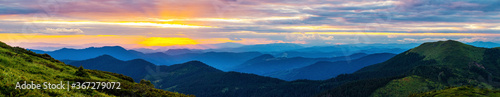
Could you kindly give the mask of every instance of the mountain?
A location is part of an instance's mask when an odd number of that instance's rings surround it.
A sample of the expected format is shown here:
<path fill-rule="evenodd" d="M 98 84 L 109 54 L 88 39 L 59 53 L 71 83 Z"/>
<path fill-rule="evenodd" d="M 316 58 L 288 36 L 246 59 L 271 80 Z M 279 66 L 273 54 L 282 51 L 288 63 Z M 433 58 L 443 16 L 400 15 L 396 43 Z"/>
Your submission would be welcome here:
<path fill-rule="evenodd" d="M 174 96 L 185 97 L 190 97 L 183 94 L 156 89 L 148 85 L 146 81 L 142 83 L 135 83 L 132 78 L 119 74 L 109 72 L 94 70 L 83 69 L 83 67 L 78 68 L 73 66 L 67 65 L 53 58 L 47 54 L 37 54 L 31 51 L 21 48 L 8 46 L 7 44 L 0 42 L 0 96 L 15 96 L 13 97 L 22 96 L 159 96 L 170 97 Z M 45 82 L 52 83 L 60 83 L 60 81 L 72 83 L 79 82 L 120 82 L 120 89 L 69 89 L 71 90 L 63 89 L 16 89 L 17 83 L 25 83 L 23 82 L 29 83 L 40 84 L 41 88 L 45 88 L 42 84 Z"/>
<path fill-rule="evenodd" d="M 131 75 L 132 79 L 143 79 L 150 80 L 155 86 L 155 88 L 184 93 L 205 97 L 218 97 L 222 96 L 227 97 L 232 97 L 236 96 L 243 97 L 268 96 L 309 96 L 330 88 L 336 84 L 323 83 L 319 81 L 313 81 L 303 80 L 289 82 L 274 78 L 261 76 L 253 74 L 249 74 L 236 72 L 225 72 L 199 61 L 191 61 L 180 64 L 155 66 L 143 60 L 135 59 L 140 62 L 133 62 L 136 60 L 126 61 L 122 61 L 108 55 L 104 55 L 95 58 L 82 61 L 76 61 L 69 64 L 77 66 L 81 65 L 90 69 L 94 69 L 119 73 L 125 75 Z M 300 89 L 294 88 L 289 87 L 300 87 Z"/>
<path fill-rule="evenodd" d="M 193 60 L 199 60 L 213 65 L 212 66 L 222 70 L 227 70 L 252 58 L 262 54 L 258 52 L 241 52 L 237 53 L 229 52 L 210 52 L 202 53 L 198 51 L 193 51 L 186 49 L 172 49 L 169 53 L 169 51 L 166 52 L 174 55 L 170 55 L 161 52 L 151 53 L 144 54 L 133 50 L 127 50 L 121 47 L 117 46 L 106 46 L 104 47 L 93 47 L 82 49 L 74 49 L 64 48 L 59 50 L 47 52 L 43 51 L 35 50 L 38 53 L 43 54 L 45 53 L 50 55 L 59 60 L 71 61 L 91 59 L 103 55 L 108 55 L 121 60 L 143 59 L 154 64 L 159 65 L 169 65 L 182 63 L 187 62 Z M 177 51 L 187 51 L 185 52 L 177 52 L 178 55 L 172 54 Z"/>
<path fill-rule="evenodd" d="M 200 51 L 192 51 L 188 49 L 170 49 L 164 52 L 164 53 L 168 55 L 177 55 L 191 53 L 203 53 Z"/>
<path fill-rule="evenodd" d="M 224 71 L 228 71 L 229 70 L 235 66 L 255 57 L 262 55 L 262 53 L 256 52 L 237 52 L 239 53 L 231 52 L 208 52 L 204 53 L 190 53 L 172 56 L 171 58 L 166 60 L 170 60 L 174 61 L 171 63 L 177 63 L 177 64 L 186 62 L 194 60 L 196 60 L 204 62 L 211 65 L 209 66 L 211 66 Z"/>
<path fill-rule="evenodd" d="M 47 52 L 40 52 L 41 54 L 46 53 L 50 55 L 56 59 L 61 60 L 83 60 L 92 58 L 106 54 L 117 58 L 121 60 L 129 60 L 139 58 L 138 55 L 142 54 L 142 53 L 135 51 L 131 50 L 127 50 L 122 47 L 118 46 L 106 46 L 102 47 L 91 47 L 83 49 L 77 49 L 63 48 L 58 50 Z"/>
<path fill-rule="evenodd" d="M 386 45 L 368 44 L 352 44 L 348 45 L 344 45 L 326 46 L 317 46 L 309 47 L 298 49 L 287 51 L 290 52 L 298 52 L 307 53 L 307 52 L 312 53 L 316 52 L 325 53 L 319 55 L 323 55 L 328 53 L 332 53 L 337 55 L 341 55 L 342 54 L 347 55 L 357 53 L 365 53 L 369 54 L 378 53 L 399 53 L 403 52 L 408 49 L 410 49 L 412 44 L 400 44 Z M 288 55 L 291 56 L 297 56 L 292 53 Z M 305 55 L 308 56 L 318 56 L 316 55 Z M 410 45 L 410 48 L 408 48 L 408 45 Z M 301 55 L 300 53 L 298 54 Z"/>
<path fill-rule="evenodd" d="M 142 48 L 136 48 L 132 49 L 132 50 L 144 53 L 150 53 L 163 52 L 163 50 L 156 49 Z"/>
<path fill-rule="evenodd" d="M 294 97 L 309 96 L 333 86 L 322 84 L 317 81 L 297 81 L 289 82 L 274 78 L 266 77 L 250 74 L 235 72 L 225 72 L 198 61 L 190 61 L 185 63 L 168 66 L 163 65 L 161 66 L 152 67 L 144 79 L 150 80 L 154 84 L 156 88 L 183 93 L 193 94 L 198 96 L 207 97 L 249 97 L 262 96 L 266 97 L 273 96 L 281 96 Z M 301 87 L 299 88 L 289 88 L 291 87 Z"/>
<path fill-rule="evenodd" d="M 144 78 L 151 81 L 156 88 L 207 97 L 232 97 L 236 96 L 253 97 L 257 96 L 272 97 L 280 96 L 291 97 L 317 96 L 326 97 L 344 97 L 389 96 L 410 96 L 414 94 L 418 96 L 419 93 L 435 93 L 431 91 L 444 91 L 449 94 L 447 87 L 453 87 L 472 86 L 481 89 L 497 90 L 500 86 L 500 48 L 488 48 L 476 47 L 455 41 L 449 39 L 448 41 L 428 42 L 411 49 L 403 52 L 383 62 L 364 67 L 350 74 L 342 74 L 330 79 L 317 81 L 305 80 L 286 81 L 275 78 L 259 76 L 260 75 L 234 72 L 226 72 L 217 68 L 216 66 L 230 68 L 235 65 L 225 63 L 230 62 L 235 63 L 247 61 L 251 64 L 267 62 L 267 59 L 282 59 L 294 61 L 289 58 L 275 57 L 271 55 L 263 55 L 257 52 L 244 54 L 240 53 L 233 53 L 211 52 L 200 54 L 184 54 L 173 56 L 162 58 L 174 62 L 178 62 L 195 58 L 205 59 L 212 62 L 207 65 L 199 61 L 190 61 L 186 63 L 182 63 L 169 66 L 163 65 L 145 69 L 148 73 Z M 89 81 L 95 80 L 99 81 L 112 80 L 125 81 L 126 86 L 138 85 L 139 89 L 142 87 L 151 87 L 144 84 L 140 84 L 134 83 L 132 78 L 109 72 L 92 70 L 77 70 L 76 67 L 68 66 L 49 58 L 45 59 L 49 55 L 43 55 L 24 52 L 30 52 L 13 48 L 9 49 L 0 49 L 1 55 L 0 68 L 1 80 L 10 84 L 0 84 L 1 94 L 10 94 L 12 91 L 12 96 L 20 96 L 14 94 L 29 94 L 22 91 L 35 91 L 35 95 L 48 92 L 54 94 L 64 96 L 71 95 L 65 93 L 74 93 L 91 96 L 96 95 L 115 95 L 113 91 L 102 91 L 96 90 L 89 94 L 82 93 L 82 91 L 60 92 L 53 92 L 41 90 L 14 90 L 12 85 L 17 81 L 28 80 L 34 80 L 38 82 L 47 81 L 55 81 L 64 80 L 74 81 L 75 79 Z M 120 93 L 138 93 L 129 87 L 127 90 L 116 90 Z M 80 75 L 82 71 L 92 73 L 88 78 Z M 465 90 L 466 91 L 482 91 L 484 90 L 469 89 L 465 88 L 457 91 Z M 161 91 L 152 89 L 151 91 L 155 91 L 167 94 L 172 92 Z M 162 53 L 158 53 L 153 56 L 164 56 L 167 54 Z M 22 66 L 12 65 L 9 64 L 18 64 L 28 62 Z M 148 92 L 143 94 L 147 96 L 156 96 L 147 94 L 152 94 Z M 330 65 L 312 65 L 321 67 Z M 37 56 L 32 58 L 26 58 L 26 56 Z M 283 67 L 287 65 L 278 65 L 278 67 Z M 36 66 L 32 68 L 24 68 L 30 66 Z M 267 66 L 272 66 L 276 64 L 264 65 Z M 227 64 L 217 64 L 218 62 Z M 29 74 L 29 76 L 20 76 Z M 248 58 L 238 60 L 240 58 Z M 481 94 L 477 92 L 472 93 Z"/>
<path fill-rule="evenodd" d="M 259 75 L 262 75 L 273 72 L 287 70 L 304 67 L 305 66 L 321 61 L 330 61 L 349 60 L 356 59 L 367 55 L 363 53 L 359 53 L 348 56 L 346 56 L 327 58 L 310 58 L 298 57 L 288 58 L 280 57 L 276 58 L 271 56 L 272 55 L 263 55 L 247 61 L 231 70 L 234 71 L 246 73 L 251 73 Z"/>
<path fill-rule="evenodd" d="M 47 51 L 40 50 L 32 49 L 26 49 L 28 50 L 39 54 L 43 54 L 47 52 Z"/>
<path fill-rule="evenodd" d="M 487 48 L 500 47 L 500 44 L 492 42 L 477 41 L 475 42 L 468 43 L 466 44 L 472 45 L 478 47 L 483 47 Z"/>
<path fill-rule="evenodd" d="M 247 45 L 239 47 L 233 48 L 222 48 L 218 49 L 206 50 L 207 51 L 226 52 L 276 52 L 292 50 L 297 49 L 304 48 L 304 47 L 297 44 L 291 43 L 274 43 L 270 44 L 263 44 L 251 45 Z"/>
<path fill-rule="evenodd" d="M 443 89 L 452 86 L 461 86 L 468 85 L 481 88 L 495 89 L 500 87 L 500 68 L 498 64 L 500 64 L 500 48 L 486 48 L 476 47 L 452 40 L 447 41 L 429 42 L 404 52 L 384 62 L 365 67 L 351 74 L 344 74 L 328 80 L 329 81 L 351 80 L 338 87 L 326 91 L 316 96 L 407 96 L 411 94 Z"/>
<path fill-rule="evenodd" d="M 78 66 L 82 66 L 86 68 L 86 69 L 99 70 L 105 71 L 122 74 L 128 76 L 132 77 L 136 82 L 138 82 L 145 77 L 148 72 L 148 68 L 151 68 L 157 66 L 153 64 L 142 59 L 137 59 L 126 61 L 122 61 L 113 57 L 109 55 L 102 55 L 95 58 L 79 61 L 74 61 L 69 63 L 69 65 L 72 65 L 78 67 Z"/>
<path fill-rule="evenodd" d="M 227 42 L 225 43 L 211 44 L 208 45 L 213 46 L 219 48 L 235 48 L 245 46 L 242 44 L 231 42 Z"/>
<path fill-rule="evenodd" d="M 376 54 L 372 54 L 356 59 L 345 61 L 335 61 L 337 62 L 322 61 L 300 68 L 289 70 L 279 71 L 264 75 L 272 77 L 277 78 L 289 81 L 294 80 L 300 79 L 317 80 L 323 80 L 335 77 L 340 74 L 343 74 L 352 73 L 366 66 L 372 65 L 374 64 L 383 62 L 394 56 L 395 56 L 395 54 L 385 53 L 380 53 Z"/>

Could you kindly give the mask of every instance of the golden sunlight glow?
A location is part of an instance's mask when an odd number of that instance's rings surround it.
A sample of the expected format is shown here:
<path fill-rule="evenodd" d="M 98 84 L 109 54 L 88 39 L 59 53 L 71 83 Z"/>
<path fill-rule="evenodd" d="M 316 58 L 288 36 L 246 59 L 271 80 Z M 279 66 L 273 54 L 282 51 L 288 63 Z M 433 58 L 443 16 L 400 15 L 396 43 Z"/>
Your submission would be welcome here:
<path fill-rule="evenodd" d="M 149 26 L 153 27 L 170 28 L 216 28 L 218 27 L 206 26 L 191 25 L 177 24 L 172 23 L 156 22 L 107 22 L 89 21 L 31 21 L 34 23 L 44 23 L 61 24 L 101 24 L 114 25 L 118 25 L 135 26 Z"/>
<path fill-rule="evenodd" d="M 194 40 L 189 38 L 170 37 L 151 37 L 141 42 L 138 43 L 145 46 L 165 46 L 182 45 L 194 45 L 199 43 Z"/>

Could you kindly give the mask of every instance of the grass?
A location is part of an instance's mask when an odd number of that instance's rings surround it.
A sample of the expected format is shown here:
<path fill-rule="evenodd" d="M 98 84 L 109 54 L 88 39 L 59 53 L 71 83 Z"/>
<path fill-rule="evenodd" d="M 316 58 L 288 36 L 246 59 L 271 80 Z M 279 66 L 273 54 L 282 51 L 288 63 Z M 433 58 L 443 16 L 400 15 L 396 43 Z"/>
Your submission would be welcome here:
<path fill-rule="evenodd" d="M 418 93 L 432 90 L 445 88 L 445 85 L 440 84 L 439 82 L 435 82 L 425 78 L 418 76 L 412 75 L 414 76 L 410 76 L 399 79 L 393 80 L 384 86 L 376 90 L 371 96 L 376 97 L 395 97 L 406 96 L 414 93 Z"/>
<path fill-rule="evenodd" d="M 431 97 L 429 96 L 436 97 L 499 97 L 500 95 L 500 91 L 496 90 L 487 89 L 483 88 L 479 88 L 470 86 L 463 86 L 459 87 L 451 87 L 446 89 L 440 90 L 436 90 L 422 93 L 414 94 L 410 95 L 410 97 Z"/>
<path fill-rule="evenodd" d="M 77 68 L 63 63 L 50 57 L 49 55 L 43 54 L 39 54 L 17 47 L 12 47 L 0 42 L 0 96 L 98 96 L 102 97 L 115 96 L 156 96 L 181 97 L 194 96 L 192 95 L 186 95 L 179 93 L 166 91 L 153 88 L 145 84 L 136 83 L 129 77 L 114 73 L 94 70 L 82 69 L 91 76 L 86 77 L 76 76 L 75 73 Z M 122 89 L 106 90 L 107 89 L 85 90 L 77 90 L 73 89 L 68 91 L 64 89 L 32 89 L 24 90 L 15 88 L 17 82 L 24 83 L 24 81 L 29 82 L 33 81 L 36 84 L 43 84 L 43 82 L 58 83 L 61 81 L 80 82 L 88 81 L 111 82 L 120 82 L 122 86 Z"/>

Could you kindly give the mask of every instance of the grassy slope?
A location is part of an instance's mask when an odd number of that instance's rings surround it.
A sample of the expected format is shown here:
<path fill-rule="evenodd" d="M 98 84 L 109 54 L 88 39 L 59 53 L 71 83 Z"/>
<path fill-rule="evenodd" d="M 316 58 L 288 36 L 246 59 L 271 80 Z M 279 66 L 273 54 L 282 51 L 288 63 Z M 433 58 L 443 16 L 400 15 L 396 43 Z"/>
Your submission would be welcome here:
<path fill-rule="evenodd" d="M 83 70 L 91 76 L 87 77 L 82 77 L 74 75 L 78 68 L 67 65 L 45 54 L 39 54 L 17 47 L 12 47 L 0 42 L 0 95 L 9 96 L 169 96 L 182 97 L 187 95 L 156 89 L 144 84 L 134 83 L 132 79 L 129 77 L 114 73 L 92 70 Z M 42 84 L 43 82 L 58 83 L 61 81 L 80 82 L 86 81 L 99 82 L 121 82 L 121 90 L 90 90 L 59 90 L 55 89 L 51 90 L 38 89 L 34 90 L 27 90 L 15 89 L 16 82 L 20 82 L 22 83 L 25 81 L 30 82 L 32 81 L 37 84 Z"/>
<path fill-rule="evenodd" d="M 426 92 L 417 94 L 411 94 L 410 97 L 450 97 L 499 97 L 500 95 L 500 91 L 474 87 L 468 86 L 464 86 L 460 87 L 454 87 L 441 90 L 433 91 Z"/>
<path fill-rule="evenodd" d="M 410 76 L 399 79 L 393 80 L 385 85 L 385 86 L 378 89 L 370 96 L 377 97 L 394 97 L 404 95 L 409 95 L 414 93 L 418 93 L 432 90 L 445 88 L 445 85 L 442 84 L 437 82 L 432 81 L 428 79 L 413 75 L 414 76 Z"/>

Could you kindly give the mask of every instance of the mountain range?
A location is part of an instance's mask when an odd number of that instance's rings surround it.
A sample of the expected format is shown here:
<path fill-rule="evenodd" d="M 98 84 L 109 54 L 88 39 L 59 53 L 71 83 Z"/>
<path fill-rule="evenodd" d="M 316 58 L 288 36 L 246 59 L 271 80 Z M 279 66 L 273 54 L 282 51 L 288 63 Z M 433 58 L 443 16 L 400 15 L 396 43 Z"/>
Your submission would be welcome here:
<path fill-rule="evenodd" d="M 483 47 L 487 48 L 500 47 L 500 44 L 492 42 L 477 41 L 473 42 L 467 43 L 466 44 L 472 45 L 478 47 Z"/>
<path fill-rule="evenodd" d="M 335 61 L 334 62 L 328 61 L 321 61 L 314 63 L 314 64 L 299 68 L 289 70 L 285 70 L 273 72 L 272 73 L 264 74 L 266 76 L 277 78 L 289 81 L 301 79 L 316 80 L 324 80 L 332 78 L 338 76 L 336 75 L 352 73 L 366 66 L 372 65 L 374 64 L 383 62 L 395 56 L 395 54 L 387 53 L 379 53 L 377 54 L 372 54 L 364 56 L 360 58 L 353 58 L 353 60 Z"/>
<path fill-rule="evenodd" d="M 109 55 L 102 55 L 95 58 L 85 60 L 81 61 L 76 61 L 70 62 L 67 64 L 72 65 L 77 67 L 82 66 L 88 69 L 99 70 L 117 73 L 123 74 L 132 78 L 137 82 L 138 82 L 144 78 L 148 72 L 148 68 L 153 68 L 157 66 L 153 64 L 142 59 L 135 59 L 127 61 L 123 61 L 115 58 Z"/>
<path fill-rule="evenodd" d="M 138 62 L 132 63 L 134 60 L 126 61 L 121 61 L 108 55 L 104 55 L 95 58 L 81 61 L 75 61 L 68 64 L 76 66 L 80 66 L 83 64 L 92 64 L 88 66 L 83 66 L 89 69 L 94 69 L 113 72 L 133 77 L 133 79 L 144 79 L 152 81 L 156 88 L 179 92 L 181 93 L 192 94 L 199 96 L 207 96 L 211 97 L 218 96 L 308 96 L 316 94 L 340 84 L 342 82 L 312 81 L 306 80 L 286 81 L 274 78 L 245 73 L 233 72 L 226 72 L 219 70 L 199 61 L 192 61 L 180 64 L 177 64 L 169 66 L 158 66 L 150 67 L 153 65 L 145 61 L 138 61 L 142 59 L 134 59 Z M 375 58 L 373 60 L 377 60 L 385 55 L 390 56 L 394 54 L 375 54 L 371 55 L 361 54 L 351 55 L 354 57 L 362 57 L 355 60 L 366 61 L 370 60 L 369 58 Z M 273 58 L 271 55 L 264 55 L 254 59 L 260 59 Z M 290 88 L 288 87 L 301 87 L 300 89 Z M 339 68 L 351 68 L 349 67 L 345 67 L 339 66 Z M 329 68 L 335 71 L 336 68 Z M 289 91 L 294 91 L 293 93 L 289 93 Z M 135 64 L 133 65 L 125 65 L 127 64 Z M 134 76 L 139 74 L 142 76 Z M 109 63 L 104 61 L 109 60 Z M 267 92 L 269 91 L 275 91 L 273 92 Z"/>
<path fill-rule="evenodd" d="M 330 79 L 313 81 L 314 80 L 300 80 L 288 81 L 251 74 L 220 70 L 210 63 L 205 64 L 204 61 L 191 61 L 184 63 L 167 66 L 164 65 L 144 70 L 149 73 L 144 75 L 144 79 L 149 80 L 154 84 L 156 88 L 207 97 L 234 96 L 245 96 L 249 97 L 260 96 L 289 96 L 298 97 L 307 96 L 334 97 L 399 96 L 409 96 L 434 94 L 439 95 L 446 95 L 460 91 L 465 95 L 469 93 L 480 95 L 495 95 L 495 93 L 484 93 L 482 94 L 476 91 L 493 91 L 500 87 L 500 47 L 490 48 L 477 47 L 452 40 L 446 41 L 428 42 L 395 55 L 386 54 L 385 57 L 375 57 L 359 58 L 352 60 L 332 62 L 319 62 L 302 68 L 313 69 L 315 72 L 304 70 L 300 67 L 294 71 L 310 73 L 305 75 L 313 76 L 322 74 L 327 75 L 338 75 Z M 251 64 L 267 61 L 266 59 L 274 59 L 275 57 L 271 55 L 263 55 L 257 52 L 255 56 L 247 57 L 242 63 L 246 61 Z M 332 64 L 339 64 L 342 66 L 359 66 L 360 70 L 346 70 L 346 72 L 356 72 L 345 74 L 332 73 L 321 69 L 327 69 L 340 70 Z M 219 62 L 228 61 L 232 59 L 219 59 Z M 472 86 L 472 88 L 461 88 L 464 86 Z M 368 61 L 372 62 L 377 64 L 369 65 Z M 144 61 L 136 61 L 145 63 Z"/>
<path fill-rule="evenodd" d="M 154 64 L 159 65 L 170 65 L 174 64 L 187 62 L 193 60 L 199 60 L 210 64 L 214 67 L 223 70 L 227 70 L 236 64 L 240 64 L 247 60 L 256 57 L 262 54 L 258 52 L 242 52 L 238 53 L 230 52 L 216 52 L 194 53 L 174 54 L 170 55 L 161 52 L 153 53 L 148 53 L 146 54 L 132 50 L 127 50 L 121 47 L 117 46 L 106 46 L 104 47 L 98 47 L 100 48 L 93 47 L 82 49 L 72 49 L 64 48 L 59 50 L 47 52 L 38 50 L 33 50 L 34 52 L 42 54 L 48 54 L 59 60 L 63 60 L 66 62 L 74 61 L 83 60 L 94 58 L 103 55 L 107 55 L 112 56 L 120 60 L 143 59 Z M 178 51 L 187 51 L 185 50 L 175 50 Z"/>
<path fill-rule="evenodd" d="M 281 57 L 275 57 L 271 55 L 267 54 L 262 55 L 249 60 L 240 65 L 237 66 L 233 69 L 230 71 L 234 71 L 246 73 L 251 73 L 259 75 L 261 75 L 273 72 L 287 70 L 304 67 L 320 61 L 332 61 L 349 60 L 356 59 L 368 55 L 363 53 L 362 53 L 353 54 L 353 55 L 337 57 L 325 58 L 313 58 L 295 57 L 291 58 Z"/>
<path fill-rule="evenodd" d="M 86 64 L 93 64 L 85 68 L 114 72 L 134 77 L 139 77 L 134 79 L 143 79 L 150 80 L 155 86 L 155 88 L 183 93 L 192 94 L 205 97 L 236 96 L 307 96 L 320 92 L 320 90 L 312 89 L 320 84 L 316 81 L 306 81 L 306 83 L 300 81 L 294 82 L 289 82 L 274 78 L 266 77 L 253 74 L 249 74 L 236 72 L 224 72 L 199 61 L 192 61 L 180 64 L 176 64 L 169 66 L 161 65 L 163 66 L 148 67 L 152 64 L 148 64 L 148 62 L 140 61 L 134 63 L 134 66 L 122 64 L 132 64 L 132 61 L 121 61 L 108 55 L 104 55 L 95 58 L 81 61 L 77 61 L 70 63 L 71 65 Z M 300 89 L 291 89 L 290 86 L 297 87 L 303 87 Z M 286 91 L 300 91 L 300 92 L 289 93 Z M 104 60 L 113 60 L 109 62 L 101 62 Z M 138 74 L 146 76 L 133 76 Z M 106 66 L 98 66 L 100 65 L 108 65 Z M 114 67 L 112 68 L 106 68 L 108 67 Z"/>

